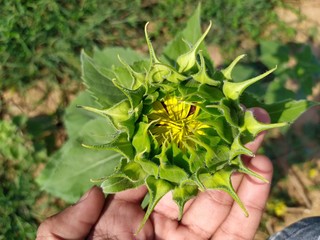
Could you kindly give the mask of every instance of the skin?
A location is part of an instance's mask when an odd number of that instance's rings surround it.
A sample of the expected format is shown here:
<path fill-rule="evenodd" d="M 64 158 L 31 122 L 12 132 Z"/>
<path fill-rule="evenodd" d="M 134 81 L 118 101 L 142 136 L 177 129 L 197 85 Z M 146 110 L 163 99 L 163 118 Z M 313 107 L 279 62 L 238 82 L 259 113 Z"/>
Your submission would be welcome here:
<path fill-rule="evenodd" d="M 133 190 L 128 190 L 105 198 L 100 188 L 96 187 L 91 188 L 76 204 L 69 207 L 63 211 L 45 220 L 38 228 L 37 239 L 125 239 L 137 239 L 141 240 L 148 239 L 164 240 L 171 239 L 179 240 L 186 239 L 202 240 L 207 239 L 253 239 L 259 225 L 269 193 L 270 185 L 250 176 L 237 173 L 232 176 L 232 181 L 234 188 L 249 212 L 249 217 L 246 217 L 241 209 L 228 194 L 222 191 L 207 191 L 199 193 L 197 197 L 187 202 L 182 220 L 177 222 L 178 209 L 169 193 L 162 198 L 141 231 L 136 235 L 134 234 L 144 216 L 144 210 L 139 206 L 147 191 L 144 186 Z M 253 158 L 246 157 L 243 159 L 247 166 L 271 182 L 273 168 L 270 160 L 264 156 L 258 155 Z M 268 115 L 263 109 L 253 108 L 251 110 L 260 122 L 270 122 Z M 265 133 L 260 133 L 254 141 L 245 145 L 256 153 L 261 144 Z"/>

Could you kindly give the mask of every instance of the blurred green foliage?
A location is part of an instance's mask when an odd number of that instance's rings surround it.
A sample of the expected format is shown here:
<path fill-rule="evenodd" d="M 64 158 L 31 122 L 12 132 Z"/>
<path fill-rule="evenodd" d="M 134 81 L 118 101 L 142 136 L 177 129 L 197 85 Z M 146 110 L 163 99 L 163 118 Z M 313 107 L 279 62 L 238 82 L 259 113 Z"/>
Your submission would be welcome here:
<path fill-rule="evenodd" d="M 0 191 L 0 214 L 1 218 L 0 225 L 0 239 L 34 239 L 35 235 L 35 230 L 37 226 L 37 220 L 31 207 L 35 204 L 36 200 L 40 193 L 37 186 L 34 181 L 32 173 L 35 169 L 37 161 L 32 143 L 29 137 L 23 134 L 21 130 L 11 121 L 0 121 L 0 180 L 1 184 Z"/>
<path fill-rule="evenodd" d="M 80 71 L 79 55 L 82 48 L 90 50 L 94 47 L 116 46 L 120 45 L 136 48 L 142 45 L 142 32 L 144 24 L 148 21 L 153 22 L 152 35 L 159 41 L 166 42 L 174 36 L 197 6 L 193 0 L 179 1 L 170 0 L 166 1 L 123 0 L 96 0 L 92 1 L 80 0 L 63 1 L 59 0 L 41 0 L 37 1 L 21 0 L 5 0 L 0 2 L 1 15 L 0 24 L 0 79 L 0 89 L 15 88 L 19 89 L 28 83 L 40 79 L 53 80 L 60 83 L 67 79 L 79 80 Z M 226 52 L 233 53 L 243 39 L 250 39 L 256 41 L 261 38 L 267 25 L 275 24 L 278 34 L 286 28 L 288 36 L 290 29 L 281 23 L 272 9 L 281 4 L 281 0 L 266 1 L 262 0 L 231 0 L 227 1 L 221 0 L 211 0 L 202 2 L 203 16 L 203 23 L 213 19 L 214 27 L 210 39 L 223 48 Z"/>
<path fill-rule="evenodd" d="M 254 54 L 249 57 L 247 61 L 238 65 L 235 70 L 235 76 L 238 76 L 237 80 L 248 78 L 250 76 L 274 67 L 277 66 L 277 70 L 269 77 L 258 86 L 253 86 L 248 88 L 248 91 L 258 96 L 259 99 L 266 103 L 270 103 L 278 101 L 283 101 L 289 99 L 294 99 L 296 100 L 305 99 L 312 94 L 312 88 L 319 82 L 320 74 L 320 62 L 312 51 L 311 46 L 303 43 L 282 43 L 278 41 L 270 41 L 264 40 L 259 42 Z"/>

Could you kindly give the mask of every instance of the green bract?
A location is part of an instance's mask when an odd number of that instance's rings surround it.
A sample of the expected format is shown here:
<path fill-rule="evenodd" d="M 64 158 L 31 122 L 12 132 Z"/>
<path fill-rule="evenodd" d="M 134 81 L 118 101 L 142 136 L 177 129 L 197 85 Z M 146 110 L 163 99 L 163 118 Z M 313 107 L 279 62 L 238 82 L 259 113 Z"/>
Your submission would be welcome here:
<path fill-rule="evenodd" d="M 85 141 L 83 145 L 88 148 L 112 150 L 120 154 L 118 164 L 113 173 L 102 179 L 102 187 L 105 193 L 114 193 L 143 185 L 147 186 L 149 194 L 148 207 L 140 228 L 144 225 L 159 200 L 167 193 L 172 191 L 173 199 L 179 206 L 181 219 L 184 206 L 187 201 L 206 189 L 215 189 L 224 191 L 231 195 L 248 216 L 248 212 L 231 185 L 231 175 L 236 171 L 251 175 L 265 181 L 265 179 L 249 169 L 242 163 L 241 155 L 255 156 L 252 152 L 243 145 L 251 141 L 262 131 L 287 125 L 289 121 L 293 121 L 301 112 L 281 115 L 281 111 L 291 108 L 292 101 L 269 106 L 261 104 L 244 92 L 250 86 L 256 83 L 274 71 L 276 67 L 256 77 L 236 83 L 232 78 L 232 70 L 245 55 L 238 56 L 226 69 L 219 70 L 214 68 L 204 46 L 203 41 L 211 27 L 211 23 L 202 35 L 192 34 L 197 39 L 191 39 L 191 43 L 176 41 L 167 48 L 162 58 L 157 57 L 149 38 L 146 25 L 145 34 L 150 56 L 149 60 L 138 59 L 135 55 L 127 61 L 118 56 L 120 65 L 106 68 L 82 52 L 83 77 L 86 85 L 101 107 L 81 106 L 86 110 L 96 113 L 107 119 L 108 134 L 97 143 L 93 144 Z M 244 106 L 261 106 L 269 110 L 273 123 L 267 124 L 258 122 L 250 111 L 245 110 Z M 301 105 L 297 102 L 295 108 Z"/>

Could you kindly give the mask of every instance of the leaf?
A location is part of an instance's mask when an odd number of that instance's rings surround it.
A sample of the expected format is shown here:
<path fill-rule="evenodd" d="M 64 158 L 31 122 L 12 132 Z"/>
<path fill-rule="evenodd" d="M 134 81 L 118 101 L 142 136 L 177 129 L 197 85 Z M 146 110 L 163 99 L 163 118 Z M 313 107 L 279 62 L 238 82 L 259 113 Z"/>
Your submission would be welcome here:
<path fill-rule="evenodd" d="M 245 155 L 253 157 L 254 155 L 252 151 L 251 151 L 242 144 L 240 140 L 240 135 L 239 135 L 237 136 L 236 136 L 230 148 L 230 155 L 229 159 L 231 160 L 237 156 L 242 155 L 242 154 Z"/>
<path fill-rule="evenodd" d="M 127 133 L 123 132 L 118 132 L 111 141 L 108 142 L 103 144 L 91 144 L 83 143 L 82 145 L 87 148 L 91 149 L 100 150 L 110 150 L 115 151 L 121 154 L 127 158 L 129 159 L 133 159 L 134 157 L 134 152 L 133 148 L 131 144 L 128 140 L 128 136 Z M 105 141 L 109 140 L 106 137 Z"/>
<path fill-rule="evenodd" d="M 131 181 L 136 182 L 140 182 L 145 179 L 146 175 L 147 176 L 145 171 L 142 169 L 140 164 L 130 161 L 132 162 L 129 162 L 123 166 L 122 167 L 122 171 Z"/>
<path fill-rule="evenodd" d="M 54 195 L 63 199 L 68 202 L 76 202 L 82 194 L 90 188 L 93 184 L 90 179 L 100 178 L 112 174 L 115 168 L 119 164 L 120 155 L 113 151 L 92 151 L 81 146 L 81 142 L 79 140 L 84 138 L 87 139 L 87 132 L 82 129 L 88 128 L 92 130 L 92 127 L 96 125 L 97 121 L 101 121 L 101 119 L 96 119 L 90 121 L 79 128 L 79 138 L 77 137 L 70 138 L 50 159 L 45 169 L 41 172 L 40 176 L 36 179 L 37 183 L 41 186 L 41 188 Z"/>
<path fill-rule="evenodd" d="M 236 107 L 235 109 L 235 104 L 230 100 L 226 99 L 222 99 L 220 103 L 219 109 L 222 111 L 226 120 L 230 125 L 234 127 L 238 127 L 239 123 L 239 110 L 238 112 Z"/>
<path fill-rule="evenodd" d="M 232 72 L 234 68 L 240 60 L 246 56 L 245 54 L 242 54 L 232 61 L 232 63 L 226 68 L 222 70 L 221 71 L 221 72 L 226 80 L 232 80 Z"/>
<path fill-rule="evenodd" d="M 83 126 L 85 123 L 97 117 L 97 115 L 93 113 L 79 109 L 77 106 L 82 105 L 89 105 L 93 107 L 99 107 L 95 100 L 92 97 L 87 91 L 83 91 L 83 92 L 78 93 L 77 97 L 72 101 L 70 105 L 66 108 L 64 118 L 63 116 L 64 124 L 68 133 L 68 137 L 71 138 L 76 137 L 79 133 L 79 127 Z"/>
<path fill-rule="evenodd" d="M 314 102 L 306 100 L 297 100 L 299 101 L 291 100 L 281 102 L 277 103 L 268 105 L 265 106 L 265 108 L 269 113 L 272 120 L 272 122 L 293 122 L 303 113 L 308 109 L 314 106 L 320 105 L 320 103 L 318 102 Z"/>
<path fill-rule="evenodd" d="M 304 112 L 308 109 L 314 106 L 320 105 L 320 103 L 318 102 L 314 102 L 306 100 L 288 100 L 276 103 L 270 104 L 265 104 L 257 100 L 254 96 L 250 94 L 244 93 L 239 101 L 248 108 L 256 107 L 260 107 L 264 109 L 269 113 L 271 120 L 272 123 L 283 122 L 289 122 L 289 123 L 293 122 Z"/>
<path fill-rule="evenodd" d="M 91 58 L 83 51 L 81 55 L 82 69 L 83 75 L 82 77 L 88 89 L 101 105 L 106 108 L 110 107 L 126 98 L 126 96 L 115 86 L 111 80 L 100 72 L 98 70 L 92 58 Z"/>
<path fill-rule="evenodd" d="M 90 179 L 100 178 L 112 174 L 115 168 L 118 164 L 121 156 L 117 153 L 113 151 L 94 151 L 84 148 L 81 144 L 85 140 L 94 143 L 113 139 L 116 130 L 108 119 L 99 116 L 99 115 L 77 108 L 76 105 L 85 103 L 93 106 L 97 105 L 88 92 L 81 92 L 75 99 L 66 110 L 64 118 L 69 140 L 57 152 L 51 156 L 47 165 L 36 180 L 41 187 L 55 196 L 59 197 L 68 202 L 74 202 L 93 185 Z"/>
<path fill-rule="evenodd" d="M 248 168 L 242 161 L 241 158 L 241 156 L 239 156 L 232 160 L 232 164 L 237 166 L 237 171 L 240 172 L 250 175 L 259 179 L 263 182 L 268 183 L 270 182 L 262 176 Z"/>
<path fill-rule="evenodd" d="M 280 64 L 279 69 L 283 68 L 282 67 L 281 63 L 286 63 L 289 59 L 289 48 L 286 46 L 274 41 L 261 41 L 260 46 L 260 50 L 261 52 L 260 57 L 260 61 L 265 64 L 268 68 L 272 68 L 276 65 Z"/>
<path fill-rule="evenodd" d="M 183 31 L 177 34 L 173 41 L 168 44 L 165 48 L 163 52 L 163 56 L 164 56 L 166 60 L 172 63 L 181 55 L 189 51 L 190 49 L 188 45 L 187 45 L 185 41 L 194 44 L 202 35 L 200 16 L 201 16 L 201 5 L 199 4 L 196 10 L 192 16 L 189 19 Z M 202 50 L 205 57 L 209 55 L 208 54 L 204 44 L 202 43 L 199 48 L 199 50 Z"/>
<path fill-rule="evenodd" d="M 268 85 L 266 90 L 265 91 L 264 100 L 265 98 L 265 103 L 272 103 L 286 100 L 295 98 L 295 93 L 292 91 L 286 88 L 286 83 L 289 77 L 290 76 L 286 76 L 279 78 L 279 77 L 275 79 Z"/>
<path fill-rule="evenodd" d="M 230 144 L 232 142 L 233 136 L 232 132 L 232 128 L 229 127 L 228 123 L 224 117 L 219 117 L 210 123 L 212 127 L 213 125 L 215 129 L 219 136 L 225 141 Z"/>
<path fill-rule="evenodd" d="M 101 50 L 96 48 L 94 49 L 93 60 L 94 62 L 97 67 L 111 69 L 113 65 L 114 66 L 118 66 L 119 67 L 124 65 L 120 62 L 119 57 L 123 60 L 128 64 L 131 65 L 135 62 L 137 62 L 145 59 L 145 57 L 141 55 L 136 51 L 128 48 L 116 47 L 108 47 Z"/>

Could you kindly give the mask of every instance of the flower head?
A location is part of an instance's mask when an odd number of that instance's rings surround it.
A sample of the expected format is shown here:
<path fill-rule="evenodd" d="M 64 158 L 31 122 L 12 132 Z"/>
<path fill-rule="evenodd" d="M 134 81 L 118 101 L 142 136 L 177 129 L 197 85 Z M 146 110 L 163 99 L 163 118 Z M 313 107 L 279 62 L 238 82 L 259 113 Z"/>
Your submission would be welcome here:
<path fill-rule="evenodd" d="M 247 211 L 233 188 L 230 179 L 233 172 L 238 171 L 264 179 L 246 167 L 241 160 L 241 155 L 254 155 L 244 144 L 251 140 L 260 132 L 267 129 L 282 126 L 287 123 L 265 124 L 259 123 L 250 112 L 244 110 L 240 104 L 240 97 L 247 87 L 257 82 L 272 72 L 275 68 L 261 75 L 242 82 L 233 82 L 231 75 L 233 68 L 244 55 L 239 56 L 227 68 L 220 70 L 214 70 L 210 60 L 201 47 L 204 39 L 211 26 L 211 22 L 206 31 L 194 44 L 190 44 L 189 49 L 172 62 L 159 60 L 154 51 L 146 30 L 146 39 L 150 54 L 149 62 L 142 62 L 129 65 L 122 60 L 123 68 L 113 68 L 113 79 L 101 81 L 99 86 L 91 84 L 97 97 L 106 99 L 102 103 L 102 110 L 88 107 L 84 108 L 99 114 L 110 120 L 117 131 L 112 140 L 100 145 L 84 145 L 90 148 L 116 150 L 123 156 L 113 174 L 103 179 L 102 188 L 107 193 L 113 193 L 145 184 L 149 191 L 149 202 L 145 217 L 141 224 L 141 228 L 148 218 L 157 203 L 167 192 L 172 191 L 174 200 L 180 208 L 180 218 L 182 217 L 183 207 L 188 200 L 206 189 L 220 189 L 230 194 L 247 215 Z M 83 53 L 84 71 L 88 81 L 106 70 L 95 67 L 92 59 Z M 108 89 L 110 95 L 105 96 L 103 89 Z"/>

